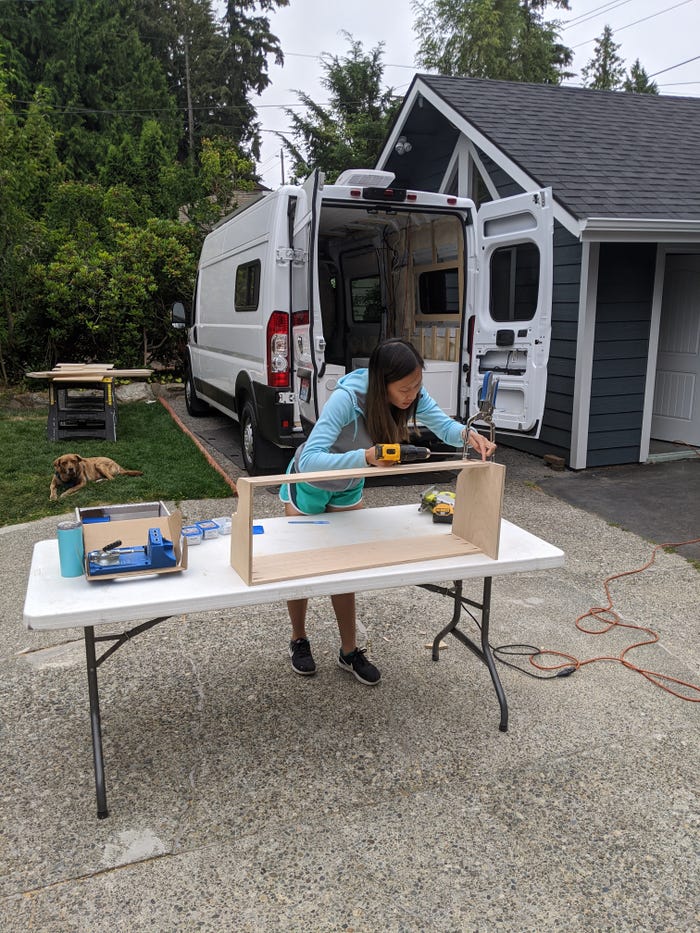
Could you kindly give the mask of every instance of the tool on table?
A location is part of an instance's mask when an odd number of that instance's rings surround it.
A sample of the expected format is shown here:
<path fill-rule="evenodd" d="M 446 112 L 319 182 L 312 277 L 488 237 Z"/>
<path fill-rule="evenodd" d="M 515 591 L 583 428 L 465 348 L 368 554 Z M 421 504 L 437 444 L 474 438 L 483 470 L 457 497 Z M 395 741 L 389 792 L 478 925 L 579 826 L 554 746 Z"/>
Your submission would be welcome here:
<path fill-rule="evenodd" d="M 434 523 L 452 523 L 454 515 L 455 498 L 456 498 L 455 492 L 441 489 L 437 486 L 431 486 L 422 494 L 419 511 L 428 511 L 432 513 L 432 518 Z"/>
<path fill-rule="evenodd" d="M 495 425 L 493 421 L 493 416 L 499 383 L 499 379 L 490 371 L 486 371 L 484 375 L 479 395 L 479 406 L 477 412 L 468 419 L 465 432 L 465 440 L 462 457 L 467 458 L 469 449 L 468 440 L 469 431 L 475 422 L 484 422 L 489 428 L 489 438 L 491 442 L 495 443 Z"/>
<path fill-rule="evenodd" d="M 146 546 L 119 547 L 122 541 L 115 541 L 101 549 L 88 552 L 88 563 L 90 576 L 155 569 L 164 569 L 175 566 L 177 561 L 173 546 L 173 542 L 164 538 L 159 528 L 149 528 Z"/>

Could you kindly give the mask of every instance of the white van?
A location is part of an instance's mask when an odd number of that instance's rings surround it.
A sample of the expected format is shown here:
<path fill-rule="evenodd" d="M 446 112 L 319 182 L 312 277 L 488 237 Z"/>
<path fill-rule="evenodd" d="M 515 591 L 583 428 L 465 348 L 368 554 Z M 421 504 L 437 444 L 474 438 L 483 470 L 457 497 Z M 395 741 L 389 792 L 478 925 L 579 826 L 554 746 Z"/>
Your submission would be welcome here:
<path fill-rule="evenodd" d="M 384 337 L 399 336 L 411 340 L 426 361 L 424 386 L 448 415 L 464 421 L 477 410 L 478 393 L 486 371 L 500 378 L 494 418 L 498 430 L 538 435 L 544 406 L 550 334 L 553 224 L 550 188 L 484 204 L 477 212 L 472 200 L 441 194 L 392 188 L 393 174 L 370 169 L 344 172 L 333 185 L 324 186 L 322 173 L 314 172 L 301 186 L 282 186 L 223 220 L 203 242 L 192 311 L 176 306 L 172 320 L 189 328 L 186 367 L 186 399 L 189 412 L 197 416 L 212 407 L 239 421 L 246 470 L 252 474 L 285 468 L 295 446 L 304 440 L 340 376 L 366 364 L 373 347 Z"/>

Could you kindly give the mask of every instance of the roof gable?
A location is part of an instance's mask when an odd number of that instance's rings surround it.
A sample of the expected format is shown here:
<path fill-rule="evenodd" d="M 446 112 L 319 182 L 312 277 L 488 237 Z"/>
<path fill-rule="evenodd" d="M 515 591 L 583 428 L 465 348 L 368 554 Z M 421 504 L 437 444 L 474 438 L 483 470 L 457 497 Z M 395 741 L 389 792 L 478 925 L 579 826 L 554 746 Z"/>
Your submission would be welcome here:
<path fill-rule="evenodd" d="M 555 197 L 571 214 L 581 219 L 599 217 L 700 220 L 700 98 L 670 97 L 466 78 L 454 78 L 420 74 L 413 80 L 430 88 L 452 113 L 467 121 L 540 186 L 551 186 Z"/>

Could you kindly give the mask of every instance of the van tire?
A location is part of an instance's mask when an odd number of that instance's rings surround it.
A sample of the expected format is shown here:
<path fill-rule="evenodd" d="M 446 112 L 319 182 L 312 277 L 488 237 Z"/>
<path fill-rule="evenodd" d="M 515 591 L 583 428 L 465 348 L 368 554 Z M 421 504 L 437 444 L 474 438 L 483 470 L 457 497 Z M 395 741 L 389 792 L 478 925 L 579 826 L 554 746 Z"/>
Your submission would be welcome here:
<path fill-rule="evenodd" d="M 210 406 L 204 402 L 197 396 L 190 367 L 188 365 L 186 373 L 185 384 L 185 397 L 186 407 L 189 414 L 194 417 L 200 417 L 206 414 L 210 411 Z"/>
<path fill-rule="evenodd" d="M 281 449 L 263 437 L 259 430 L 255 406 L 250 398 L 246 398 L 240 411 L 239 419 L 241 450 L 245 468 L 249 475 L 254 476 L 267 472 L 279 472 L 283 456 Z"/>

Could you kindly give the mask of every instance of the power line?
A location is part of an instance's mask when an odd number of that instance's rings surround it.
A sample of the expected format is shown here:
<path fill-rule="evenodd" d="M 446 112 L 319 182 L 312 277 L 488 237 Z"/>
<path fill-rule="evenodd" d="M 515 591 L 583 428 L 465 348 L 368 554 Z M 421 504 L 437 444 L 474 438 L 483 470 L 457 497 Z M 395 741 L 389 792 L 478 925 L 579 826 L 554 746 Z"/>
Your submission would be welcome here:
<path fill-rule="evenodd" d="M 700 59 L 700 55 L 699 55 L 678 63 L 656 72 L 648 76 L 650 78 L 669 71 L 679 67 L 693 61 Z"/>
<path fill-rule="evenodd" d="M 695 0 L 681 0 L 681 2 L 666 8 L 620 27 L 613 28 L 612 31 L 615 36 L 620 32 L 670 11 L 694 1 Z M 599 37 L 595 37 L 570 47 L 573 49 L 579 48 L 596 40 Z"/>
<path fill-rule="evenodd" d="M 605 13 L 611 12 L 616 9 L 632 1 L 630 0 L 613 0 L 604 4 L 576 17 L 569 21 L 562 27 L 562 31 L 580 25 Z"/>

